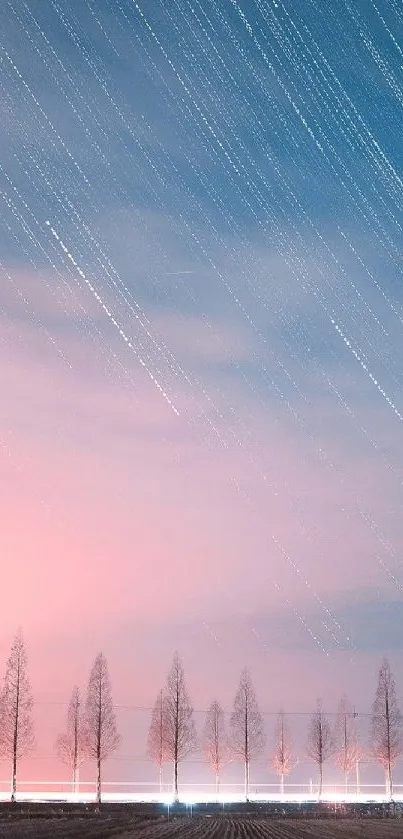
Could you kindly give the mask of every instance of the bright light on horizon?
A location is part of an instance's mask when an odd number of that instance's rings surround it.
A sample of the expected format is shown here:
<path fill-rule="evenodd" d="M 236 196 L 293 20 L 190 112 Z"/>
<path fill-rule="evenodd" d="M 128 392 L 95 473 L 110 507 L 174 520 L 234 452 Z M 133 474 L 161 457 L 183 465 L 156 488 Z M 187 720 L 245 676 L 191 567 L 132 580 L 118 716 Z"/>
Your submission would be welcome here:
<path fill-rule="evenodd" d="M 294 793 L 281 795 L 280 793 L 266 794 L 250 794 L 247 800 L 251 803 L 305 804 L 318 802 L 334 804 L 339 803 L 388 803 L 392 799 L 384 793 L 343 793 L 329 792 L 323 794 L 320 799 L 313 793 Z M 95 792 L 85 792 L 75 793 L 50 791 L 42 792 L 28 791 L 17 793 L 17 801 L 24 802 L 30 802 L 93 803 L 96 799 Z M 240 794 L 222 793 L 218 794 L 199 791 L 179 794 L 179 803 L 189 806 L 194 806 L 200 804 L 238 804 L 245 803 L 245 796 Z M 166 806 L 172 806 L 175 802 L 173 794 L 161 793 L 126 793 L 104 792 L 101 799 L 105 802 L 126 803 L 159 803 Z M 403 803 L 403 793 L 393 795 L 393 801 L 397 803 Z M 10 794 L 6 792 L 0 792 L 0 801 L 6 801 L 10 799 Z"/>

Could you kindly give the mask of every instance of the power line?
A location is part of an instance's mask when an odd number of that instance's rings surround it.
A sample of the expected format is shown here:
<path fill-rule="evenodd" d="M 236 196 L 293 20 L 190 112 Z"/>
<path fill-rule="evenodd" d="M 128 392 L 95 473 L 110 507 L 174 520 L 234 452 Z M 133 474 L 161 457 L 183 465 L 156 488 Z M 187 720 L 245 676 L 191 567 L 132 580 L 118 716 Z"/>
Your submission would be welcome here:
<path fill-rule="evenodd" d="M 117 711 L 145 712 L 151 713 L 153 710 L 153 706 L 146 706 L 127 704 L 114 703 L 113 707 Z M 40 700 L 35 702 L 35 706 L 61 706 L 68 707 L 69 702 L 60 700 Z M 311 717 L 315 710 L 309 711 L 284 711 L 284 716 L 294 716 Z M 372 713 L 354 710 L 346 714 L 346 716 L 355 718 L 360 717 L 372 717 Z M 280 710 L 261 710 L 260 713 L 264 716 L 279 716 Z M 323 711 L 324 716 L 339 716 L 339 711 Z M 193 713 L 200 714 L 206 714 L 209 709 L 197 709 L 193 708 Z M 223 709 L 224 714 L 231 715 L 232 710 L 227 709 Z"/>

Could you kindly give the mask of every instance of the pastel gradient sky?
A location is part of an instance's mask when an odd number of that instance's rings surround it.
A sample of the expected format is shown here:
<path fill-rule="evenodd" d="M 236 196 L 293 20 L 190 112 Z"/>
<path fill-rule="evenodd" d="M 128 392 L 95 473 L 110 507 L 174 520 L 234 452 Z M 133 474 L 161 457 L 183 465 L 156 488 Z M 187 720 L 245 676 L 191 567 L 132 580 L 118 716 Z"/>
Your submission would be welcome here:
<path fill-rule="evenodd" d="M 0 197 L 0 485 L 2 581 L 0 652 L 4 659 L 19 624 L 27 639 L 37 722 L 38 755 L 24 769 L 26 777 L 61 771 L 50 755 L 73 683 L 85 684 L 93 658 L 100 648 L 107 655 L 117 704 L 150 707 L 178 648 L 196 709 L 203 711 L 215 695 L 230 710 L 241 667 L 249 665 L 264 711 L 293 710 L 297 738 L 303 744 L 306 717 L 320 695 L 331 712 L 345 689 L 360 710 L 369 711 L 381 655 L 390 654 L 402 698 L 403 300 L 402 255 L 402 11 L 397 0 L 213 0 L 138 0 L 5 0 L 1 39 Z M 153 770 L 144 760 L 148 712 L 118 710 L 124 740 L 119 760 L 108 767 L 110 778 L 151 778 Z M 198 758 L 186 777 L 204 777 Z M 257 776 L 269 778 L 264 755 Z M 313 770 L 301 763 L 300 778 Z"/>

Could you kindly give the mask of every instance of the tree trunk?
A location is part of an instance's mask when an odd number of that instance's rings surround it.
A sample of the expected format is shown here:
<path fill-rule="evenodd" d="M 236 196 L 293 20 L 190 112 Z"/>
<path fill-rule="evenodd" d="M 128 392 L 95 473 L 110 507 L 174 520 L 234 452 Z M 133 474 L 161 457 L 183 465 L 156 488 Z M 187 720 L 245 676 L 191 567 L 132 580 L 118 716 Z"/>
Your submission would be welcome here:
<path fill-rule="evenodd" d="M 162 763 L 159 767 L 159 790 L 161 794 L 163 790 L 163 768 Z"/>
<path fill-rule="evenodd" d="M 97 763 L 97 797 L 96 799 L 98 806 L 101 802 L 101 761 L 99 757 L 98 756 Z"/>
<path fill-rule="evenodd" d="M 245 798 L 248 802 L 249 794 L 249 731 L 248 701 L 245 694 L 245 703 L 244 726 L 244 746 L 245 768 Z"/>
<path fill-rule="evenodd" d="M 217 796 L 219 795 L 220 785 L 220 778 L 218 770 L 215 775 L 215 791 Z"/>
<path fill-rule="evenodd" d="M 386 796 L 390 797 L 391 799 L 393 795 L 393 791 L 392 774 L 391 767 L 392 766 L 388 765 L 385 772 L 385 790 Z"/>
<path fill-rule="evenodd" d="M 101 804 L 101 753 L 102 731 L 102 717 L 103 699 L 101 678 L 99 679 L 98 688 L 98 709 L 97 732 L 97 739 L 96 743 L 97 753 L 97 791 L 96 798 L 98 806 Z"/>
<path fill-rule="evenodd" d="M 79 768 L 76 764 L 73 768 L 73 792 L 74 794 L 78 794 L 79 790 Z"/>
<path fill-rule="evenodd" d="M 14 802 L 16 801 L 17 778 L 17 756 L 15 750 L 13 754 L 12 770 L 12 774 L 11 797 L 11 801 Z"/>
<path fill-rule="evenodd" d="M 280 791 L 281 795 L 284 795 L 284 776 L 283 772 L 280 776 Z"/>
<path fill-rule="evenodd" d="M 345 792 L 347 795 L 348 791 L 348 773 L 345 773 Z"/>
<path fill-rule="evenodd" d="M 17 774 L 17 755 L 19 735 L 19 726 L 20 704 L 20 658 L 18 658 L 17 669 L 16 698 L 14 723 L 13 746 L 12 780 L 11 802 L 15 802 L 16 798 Z"/>
<path fill-rule="evenodd" d="M 385 715 L 387 726 L 387 768 L 386 772 L 387 776 L 387 785 L 386 794 L 391 798 L 393 793 L 392 786 L 391 749 L 391 724 L 390 715 L 389 696 L 388 692 L 386 696 L 385 709 Z"/>
<path fill-rule="evenodd" d="M 174 798 L 175 802 L 179 802 L 178 787 L 178 768 L 179 746 L 179 714 L 180 710 L 179 689 L 179 685 L 177 680 L 176 683 L 175 708 L 175 716 L 174 723 L 175 727 L 174 736 Z"/>
<path fill-rule="evenodd" d="M 319 765 L 319 798 L 323 797 L 322 796 L 323 782 L 323 766 L 322 761 Z"/>
<path fill-rule="evenodd" d="M 359 766 L 359 762 L 357 759 L 356 764 L 356 793 L 359 794 L 360 792 L 360 777 Z"/>
<path fill-rule="evenodd" d="M 11 802 L 15 803 L 16 799 L 16 763 L 15 756 L 13 756 L 12 765 L 11 789 Z"/>

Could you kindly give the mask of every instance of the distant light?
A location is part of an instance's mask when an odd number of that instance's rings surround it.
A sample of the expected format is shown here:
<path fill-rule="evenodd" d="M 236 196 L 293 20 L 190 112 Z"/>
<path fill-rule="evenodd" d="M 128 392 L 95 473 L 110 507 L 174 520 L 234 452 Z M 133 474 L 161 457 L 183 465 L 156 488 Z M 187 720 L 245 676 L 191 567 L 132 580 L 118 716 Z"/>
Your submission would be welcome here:
<path fill-rule="evenodd" d="M 95 793 L 82 791 L 75 793 L 44 790 L 40 791 L 20 790 L 17 797 L 19 802 L 75 802 L 90 803 L 95 801 Z M 176 804 L 173 794 L 165 793 L 131 793 L 121 794 L 105 790 L 102 797 L 105 802 L 138 803 L 150 802 L 159 804 L 169 809 Z M 245 803 L 245 798 L 243 794 L 219 793 L 207 793 L 201 790 L 199 792 L 179 793 L 179 803 L 191 807 L 203 804 L 230 804 Z M 361 791 L 361 793 L 324 792 L 320 800 L 323 805 L 335 803 L 390 803 L 390 798 L 385 792 L 379 793 Z M 267 802 L 281 804 L 297 804 L 318 803 L 318 793 L 291 793 L 287 792 L 283 795 L 279 793 L 250 793 L 249 802 Z M 403 792 L 394 794 L 393 799 L 395 803 L 403 804 Z M 0 791 L 0 801 L 8 801 L 10 793 L 5 791 Z"/>

